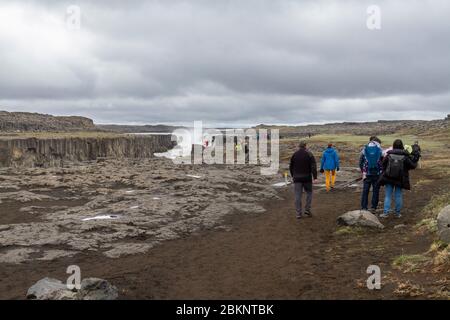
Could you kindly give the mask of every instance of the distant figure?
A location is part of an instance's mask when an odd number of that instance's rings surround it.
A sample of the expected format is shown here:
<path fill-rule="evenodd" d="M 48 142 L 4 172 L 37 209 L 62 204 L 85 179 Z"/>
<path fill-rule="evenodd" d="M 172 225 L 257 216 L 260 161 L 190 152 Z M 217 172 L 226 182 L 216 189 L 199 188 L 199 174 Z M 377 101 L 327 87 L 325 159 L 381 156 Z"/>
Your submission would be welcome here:
<path fill-rule="evenodd" d="M 413 160 L 417 160 L 417 161 L 419 168 L 422 168 L 422 161 L 420 161 L 421 155 L 421 148 L 418 141 L 415 141 L 415 142 L 412 147 L 412 154 L 415 159 Z"/>
<path fill-rule="evenodd" d="M 382 163 L 383 173 L 380 179 L 380 185 L 384 185 L 385 187 L 384 213 L 379 217 L 388 218 L 391 208 L 391 202 L 392 194 L 395 193 L 395 216 L 400 219 L 401 215 L 401 211 L 403 204 L 403 195 L 402 190 L 405 189 L 410 190 L 409 170 L 415 169 L 417 166 L 417 160 L 404 149 L 403 142 L 399 139 L 394 141 L 392 150 L 388 151 Z"/>
<path fill-rule="evenodd" d="M 308 138 L 311 138 L 311 133 L 308 133 Z"/>
<path fill-rule="evenodd" d="M 320 172 L 323 173 L 325 172 L 326 182 L 326 192 L 330 191 L 330 188 L 334 188 L 335 184 L 336 176 L 336 171 L 340 171 L 339 164 L 339 156 L 337 152 L 333 147 L 332 143 L 329 143 L 327 149 L 323 153 L 321 161 L 321 165 Z"/>
<path fill-rule="evenodd" d="M 289 169 L 294 182 L 295 203 L 297 219 L 302 218 L 302 197 L 303 189 L 306 193 L 306 203 L 304 213 L 310 217 L 312 216 L 311 207 L 312 203 L 313 185 L 317 180 L 317 168 L 315 156 L 310 151 L 306 149 L 306 142 L 301 141 L 299 145 L 299 150 L 295 152 L 291 158 Z"/>
<path fill-rule="evenodd" d="M 359 166 L 363 176 L 363 189 L 361 199 L 361 210 L 368 210 L 368 201 L 370 189 L 372 186 L 372 192 L 371 211 L 374 213 L 378 206 L 380 186 L 378 181 L 382 172 L 382 167 L 383 151 L 380 139 L 375 136 L 369 137 L 369 143 L 365 145 L 361 152 L 359 162 Z"/>

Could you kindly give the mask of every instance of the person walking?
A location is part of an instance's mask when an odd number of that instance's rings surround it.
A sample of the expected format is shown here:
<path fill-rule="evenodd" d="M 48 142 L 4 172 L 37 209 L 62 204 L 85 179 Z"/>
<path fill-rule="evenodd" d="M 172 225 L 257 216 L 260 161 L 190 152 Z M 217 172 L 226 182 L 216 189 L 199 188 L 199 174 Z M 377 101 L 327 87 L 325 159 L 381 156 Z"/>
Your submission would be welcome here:
<path fill-rule="evenodd" d="M 361 210 L 368 210 L 368 200 L 370 190 L 372 186 L 372 192 L 371 207 L 370 211 L 374 213 L 378 206 L 380 186 L 378 181 L 382 172 L 382 167 L 383 151 L 380 139 L 375 136 L 369 137 L 369 143 L 365 145 L 361 152 L 359 161 L 359 165 L 363 178 L 363 187 L 361 199 Z"/>
<path fill-rule="evenodd" d="M 421 155 L 421 148 L 418 141 L 415 141 L 414 145 L 412 147 L 412 154 L 415 158 L 416 157 L 419 169 L 423 168 L 422 167 L 422 161 L 420 161 Z"/>
<path fill-rule="evenodd" d="M 289 167 L 290 173 L 294 183 L 295 204 L 297 219 L 302 218 L 303 211 L 302 204 L 302 196 L 304 190 L 306 193 L 306 202 L 304 214 L 312 218 L 311 205 L 312 205 L 313 185 L 317 180 L 317 166 L 315 157 L 306 147 L 306 141 L 301 141 L 299 145 L 299 149 L 295 152 L 291 158 Z"/>
<path fill-rule="evenodd" d="M 339 156 L 337 151 L 333 147 L 332 143 L 329 143 L 327 149 L 323 153 L 321 160 L 321 165 L 320 172 L 325 173 L 326 181 L 326 192 L 330 191 L 330 188 L 334 188 L 335 184 L 336 176 L 336 171 L 340 171 L 339 164 Z"/>
<path fill-rule="evenodd" d="M 409 171 L 415 169 L 417 166 L 417 158 L 412 156 L 409 152 L 405 150 L 402 140 L 398 139 L 393 142 L 393 146 L 392 150 L 388 151 L 382 163 L 383 173 L 380 178 L 379 184 L 385 187 L 384 212 L 380 217 L 385 218 L 389 217 L 391 209 L 391 200 L 393 193 L 395 198 L 395 217 L 398 218 L 402 217 L 401 212 L 403 204 L 403 189 L 410 190 L 411 188 L 409 177 Z"/>

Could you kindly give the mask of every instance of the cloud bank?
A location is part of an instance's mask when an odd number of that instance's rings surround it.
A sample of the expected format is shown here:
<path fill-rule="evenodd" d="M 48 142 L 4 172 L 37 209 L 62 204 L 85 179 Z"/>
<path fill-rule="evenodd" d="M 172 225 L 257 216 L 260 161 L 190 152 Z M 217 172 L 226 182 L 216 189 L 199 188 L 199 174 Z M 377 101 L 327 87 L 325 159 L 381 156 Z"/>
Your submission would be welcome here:
<path fill-rule="evenodd" d="M 197 120 L 216 125 L 275 123 L 293 124 L 338 121 L 362 121 L 384 119 L 427 119 L 442 118 L 450 111 L 450 3 L 446 1 L 376 1 L 381 10 L 381 30 L 369 30 L 366 25 L 368 7 L 372 2 L 359 0 L 339 1 L 238 0 L 98 1 L 36 1 L 9 1 L 0 5 L 0 109 L 90 116 L 100 123 L 186 123 Z M 76 4 L 81 10 L 81 30 L 71 30 L 66 27 L 67 8 Z"/>

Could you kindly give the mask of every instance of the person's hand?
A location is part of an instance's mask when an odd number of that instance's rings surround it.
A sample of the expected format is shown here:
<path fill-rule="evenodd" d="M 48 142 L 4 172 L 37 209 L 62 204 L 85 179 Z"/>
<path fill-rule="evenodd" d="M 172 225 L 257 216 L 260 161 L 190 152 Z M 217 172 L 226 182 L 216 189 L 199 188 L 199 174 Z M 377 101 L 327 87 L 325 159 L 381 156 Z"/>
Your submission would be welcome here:
<path fill-rule="evenodd" d="M 324 169 L 320 169 L 320 173 L 324 173 Z"/>

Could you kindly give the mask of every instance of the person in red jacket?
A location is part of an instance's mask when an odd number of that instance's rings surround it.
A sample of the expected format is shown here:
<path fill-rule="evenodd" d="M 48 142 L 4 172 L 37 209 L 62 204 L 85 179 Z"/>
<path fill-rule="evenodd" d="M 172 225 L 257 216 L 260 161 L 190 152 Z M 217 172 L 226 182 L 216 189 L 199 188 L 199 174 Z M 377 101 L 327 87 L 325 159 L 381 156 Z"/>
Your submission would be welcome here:
<path fill-rule="evenodd" d="M 313 186 L 313 182 L 316 182 L 317 178 L 317 168 L 315 156 L 310 151 L 306 149 L 306 142 L 300 141 L 299 148 L 293 155 L 290 161 L 289 169 L 294 182 L 295 201 L 296 213 L 298 219 L 302 218 L 303 209 L 302 206 L 302 194 L 304 190 L 306 193 L 306 203 L 304 213 L 311 218 L 312 214 L 311 209 L 312 202 Z"/>

